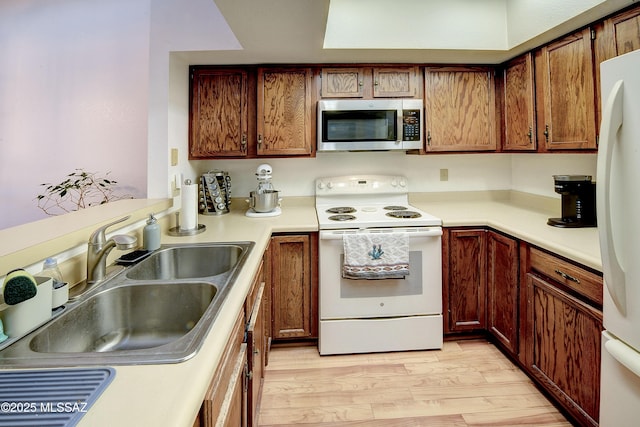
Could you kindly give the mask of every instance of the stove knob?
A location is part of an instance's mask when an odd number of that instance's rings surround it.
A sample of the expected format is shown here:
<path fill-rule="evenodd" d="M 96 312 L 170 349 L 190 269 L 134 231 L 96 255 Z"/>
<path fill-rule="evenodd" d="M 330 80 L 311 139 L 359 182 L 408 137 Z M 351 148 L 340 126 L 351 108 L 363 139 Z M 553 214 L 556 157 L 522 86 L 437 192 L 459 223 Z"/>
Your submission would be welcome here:
<path fill-rule="evenodd" d="M 322 182 L 317 183 L 319 184 L 317 185 L 318 189 L 322 189 L 321 190 L 325 188 L 325 186 L 324 182 L 320 181 Z"/>
<path fill-rule="evenodd" d="M 405 179 L 403 178 L 401 178 L 399 183 L 401 187 L 406 187 L 407 183 Z"/>
<path fill-rule="evenodd" d="M 335 186 L 334 185 L 332 182 L 328 182 L 327 184 L 327 188 L 330 189 L 331 189 Z"/>
<path fill-rule="evenodd" d="M 391 185 L 392 187 L 396 187 L 398 184 L 396 179 L 394 177 L 391 181 Z"/>

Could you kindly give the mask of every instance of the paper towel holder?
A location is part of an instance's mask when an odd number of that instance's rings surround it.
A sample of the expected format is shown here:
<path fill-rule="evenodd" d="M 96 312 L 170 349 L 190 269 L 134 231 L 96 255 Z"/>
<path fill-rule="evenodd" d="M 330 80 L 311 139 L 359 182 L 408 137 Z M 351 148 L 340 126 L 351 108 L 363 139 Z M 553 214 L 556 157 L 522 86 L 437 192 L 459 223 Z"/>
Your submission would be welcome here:
<path fill-rule="evenodd" d="M 176 220 L 176 226 L 169 229 L 167 233 L 171 236 L 190 236 L 202 233 L 206 230 L 206 226 L 203 224 L 198 224 L 194 229 L 188 230 L 184 230 L 180 228 L 180 223 L 179 219 L 180 211 L 175 212 Z"/>

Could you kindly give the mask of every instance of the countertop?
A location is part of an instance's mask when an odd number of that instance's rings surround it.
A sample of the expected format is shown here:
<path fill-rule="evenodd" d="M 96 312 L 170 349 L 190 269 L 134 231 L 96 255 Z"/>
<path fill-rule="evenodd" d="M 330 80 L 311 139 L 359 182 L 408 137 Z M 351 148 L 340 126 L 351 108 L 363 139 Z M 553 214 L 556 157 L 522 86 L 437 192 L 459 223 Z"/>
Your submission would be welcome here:
<path fill-rule="evenodd" d="M 197 414 L 237 314 L 242 309 L 246 295 L 272 233 L 283 232 L 312 232 L 318 229 L 313 197 L 293 197 L 282 200 L 282 215 L 276 217 L 252 218 L 245 217 L 246 205 L 238 200 L 229 214 L 218 216 L 199 216 L 199 223 L 206 225 L 206 232 L 188 237 L 172 237 L 163 232 L 162 243 L 255 241 L 255 245 L 227 298 L 198 354 L 184 363 L 164 365 L 116 366 L 116 377 L 81 421 L 79 426 L 191 426 Z M 415 206 L 442 219 L 444 227 L 463 226 L 487 226 L 551 251 L 597 270 L 602 270 L 596 228 L 564 229 L 548 226 L 546 222 L 549 216 L 558 216 L 555 202 L 506 191 L 447 195 L 427 194 L 411 194 L 410 200 Z"/>
<path fill-rule="evenodd" d="M 234 320 L 241 309 L 272 232 L 303 232 L 318 231 L 313 197 L 283 199 L 282 214 L 276 217 L 249 218 L 244 215 L 247 206 L 240 201 L 231 205 L 235 208 L 228 214 L 216 216 L 198 215 L 199 223 L 206 225 L 204 233 L 186 237 L 172 237 L 163 232 L 162 243 L 222 242 L 243 241 L 255 241 L 255 245 L 216 319 L 202 347 L 196 356 L 180 364 L 156 365 L 115 366 L 116 374 L 113 381 L 81 420 L 78 426 L 105 427 L 115 426 L 192 426 L 231 330 Z"/>

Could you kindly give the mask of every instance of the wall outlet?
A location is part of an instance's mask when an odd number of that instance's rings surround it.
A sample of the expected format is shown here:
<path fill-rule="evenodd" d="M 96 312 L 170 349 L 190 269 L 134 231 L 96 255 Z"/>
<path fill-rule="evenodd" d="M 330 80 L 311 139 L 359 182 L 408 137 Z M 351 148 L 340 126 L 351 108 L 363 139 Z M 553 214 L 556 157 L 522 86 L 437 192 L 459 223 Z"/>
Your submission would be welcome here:
<path fill-rule="evenodd" d="M 440 181 L 448 181 L 448 169 L 440 169 Z"/>

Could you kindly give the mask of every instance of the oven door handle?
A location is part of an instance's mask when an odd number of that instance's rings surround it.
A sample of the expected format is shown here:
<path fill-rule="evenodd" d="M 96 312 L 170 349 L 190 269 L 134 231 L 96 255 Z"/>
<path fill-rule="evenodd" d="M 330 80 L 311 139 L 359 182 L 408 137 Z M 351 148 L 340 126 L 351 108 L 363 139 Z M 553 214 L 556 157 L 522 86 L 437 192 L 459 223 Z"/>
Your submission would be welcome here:
<path fill-rule="evenodd" d="M 408 233 L 409 238 L 426 237 L 438 237 L 443 235 L 442 228 L 438 227 L 433 227 L 429 228 L 405 229 L 401 228 L 380 230 L 371 230 L 367 229 L 357 230 L 330 230 L 320 231 L 319 236 L 321 240 L 342 240 L 344 234 L 358 234 L 362 233 L 373 234 L 398 233 Z"/>

